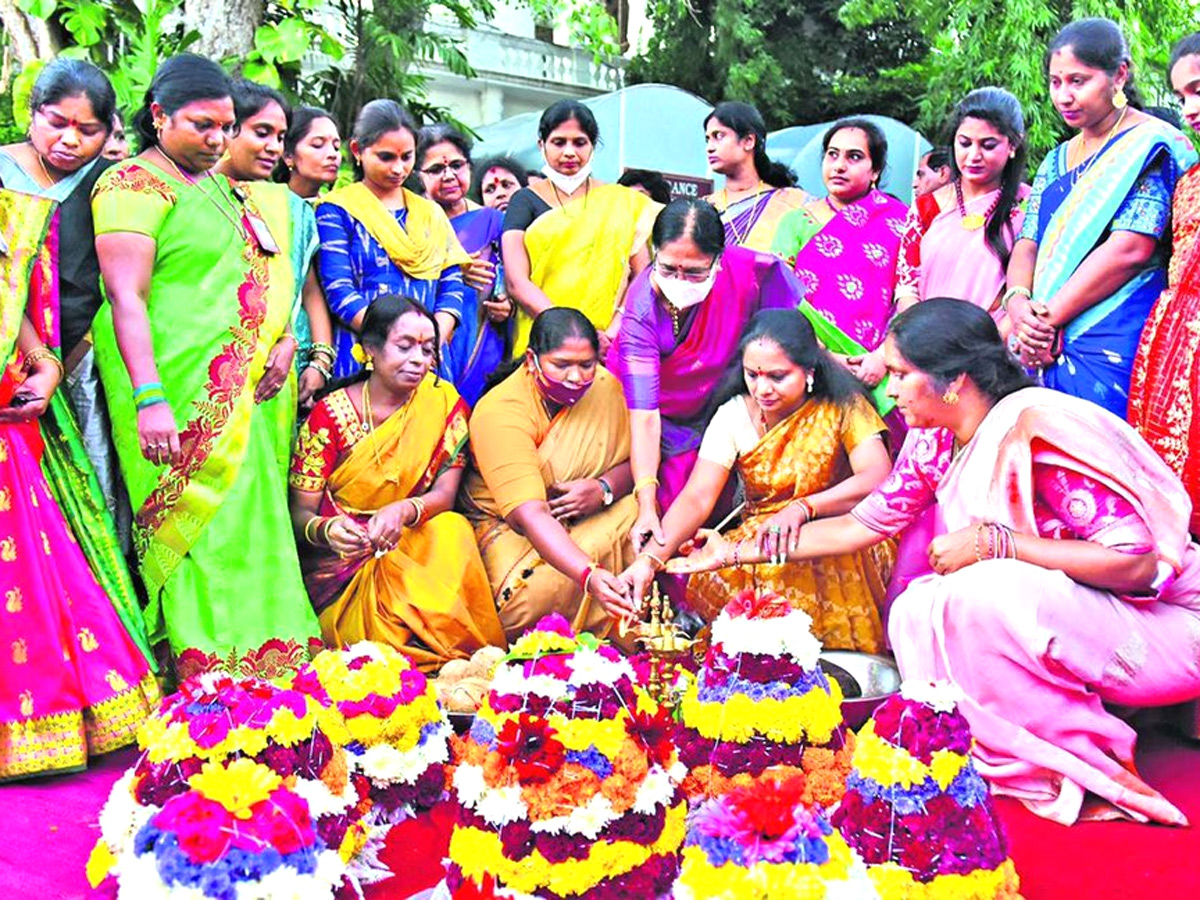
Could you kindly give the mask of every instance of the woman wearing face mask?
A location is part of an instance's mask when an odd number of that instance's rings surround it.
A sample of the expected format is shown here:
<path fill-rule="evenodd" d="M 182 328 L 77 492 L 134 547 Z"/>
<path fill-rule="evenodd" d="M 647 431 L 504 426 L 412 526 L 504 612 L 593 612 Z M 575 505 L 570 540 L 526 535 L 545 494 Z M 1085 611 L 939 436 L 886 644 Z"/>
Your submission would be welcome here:
<path fill-rule="evenodd" d="M 0 182 L 7 188 L 58 202 L 49 226 L 58 249 L 45 257 L 41 277 L 55 282 L 58 303 L 31 320 L 43 342 L 61 358 L 65 372 L 63 388 L 48 395 L 46 412 L 39 417 L 44 448 L 41 460 L 57 499 L 100 582 L 114 602 L 127 628 L 148 651 L 138 598 L 124 556 L 128 550 L 132 516 L 117 462 L 108 407 L 96 368 L 90 333 L 93 320 L 103 303 L 90 197 L 93 187 L 112 163 L 100 157 L 116 108 L 116 95 L 106 76 L 95 65 L 79 60 L 57 59 L 40 72 L 30 96 L 29 141 L 0 149 Z"/>
<path fill-rule="evenodd" d="M 487 159 L 478 167 L 470 194 L 486 208 L 495 209 L 502 213 L 506 211 L 512 197 L 518 190 L 527 186 L 528 182 L 524 167 L 509 157 L 500 156 Z"/>
<path fill-rule="evenodd" d="M 795 187 L 795 177 L 787 167 L 772 161 L 766 151 L 766 125 L 761 115 L 753 105 L 736 101 L 726 101 L 719 104 L 704 121 L 707 158 L 710 170 L 725 177 L 725 188 L 707 199 L 719 210 L 726 234 L 726 243 L 764 252 L 771 251 L 776 232 L 784 215 L 801 208 L 811 197 L 804 191 Z"/>
<path fill-rule="evenodd" d="M 1156 304 L 1143 330 L 1133 371 L 1128 419 L 1184 482 L 1192 502 L 1190 529 L 1193 536 L 1200 536 L 1200 415 L 1200 333 L 1194 324 L 1200 321 L 1200 165 L 1195 165 L 1179 179 L 1174 195 L 1172 214 L 1173 245 L 1168 284 Z M 1193 132 L 1200 132 L 1200 31 L 1181 40 L 1173 49 L 1169 71 L 1171 84 L 1182 105 L 1182 115 Z"/>
<path fill-rule="evenodd" d="M 963 301 L 931 298 L 894 318 L 885 347 L 892 391 L 912 430 L 890 476 L 849 514 L 806 524 L 786 556 L 795 562 L 862 550 L 886 539 L 926 509 L 936 508 L 947 530 L 927 548 L 933 574 L 914 582 L 893 606 L 888 632 L 905 680 L 955 680 L 965 695 L 958 707 L 972 727 L 974 761 L 994 793 L 1018 797 L 1036 813 L 1064 824 L 1090 818 L 1187 824 L 1181 812 L 1136 774 L 1134 729 L 1106 708 L 1164 705 L 1200 696 L 1200 661 L 1195 648 L 1200 626 L 1200 549 L 1187 538 L 1186 492 L 1161 459 L 1123 421 L 1090 402 L 1030 385 L 984 310 Z M 671 562 L 671 569 L 689 573 L 728 566 L 735 548 L 719 536 L 707 533 L 697 554 Z M 760 564 L 770 553 L 742 545 L 739 562 Z"/>
<path fill-rule="evenodd" d="M 459 242 L 439 205 L 406 189 L 403 185 L 415 167 L 417 128 L 408 113 L 394 100 L 380 99 L 366 104 L 358 114 L 350 147 L 361 180 L 327 194 L 316 210 L 320 237 L 319 272 L 329 306 L 335 317 L 336 375 L 357 373 L 362 364 L 350 353 L 367 307 L 375 297 L 387 294 L 412 297 L 435 314 L 442 343 L 449 342 L 462 318 L 469 288 L 464 282 L 463 268 L 472 261 Z"/>
<path fill-rule="evenodd" d="M 293 310 L 293 335 L 296 339 L 294 366 L 298 375 L 297 401 L 302 410 L 311 407 L 313 394 L 325 386 L 332 359 L 332 324 L 313 262 L 318 244 L 315 215 L 310 205 L 283 186 L 265 182 L 278 170 L 291 120 L 291 109 L 281 94 L 273 89 L 247 80 L 240 80 L 232 88 L 237 123 L 226 154 L 215 170 L 242 185 L 260 206 L 286 206 L 291 223 L 290 255 L 297 290 Z M 313 358 L 314 343 L 322 352 L 318 359 Z"/>
<path fill-rule="evenodd" d="M 663 542 L 658 512 L 671 506 L 690 474 L 707 420 L 708 401 L 736 352 L 739 336 L 759 308 L 796 308 L 804 294 L 798 282 L 779 259 L 725 243 L 726 232 L 714 207 L 702 200 L 676 200 L 657 216 L 651 238 L 655 262 L 631 284 L 620 332 L 609 357 L 609 369 L 621 380 L 630 409 L 632 444 L 631 462 L 640 512 L 634 528 L 635 546 L 662 555 L 649 540 Z"/>
<path fill-rule="evenodd" d="M 896 301 L 898 312 L 927 297 L 954 295 L 987 309 L 999 323 L 1005 316 L 999 304 L 1005 287 L 1005 271 L 1013 245 L 1024 221 L 1023 203 L 1031 191 L 1023 182 L 1025 154 L 1024 119 L 1018 99 L 1002 88 L 988 87 L 972 91 L 958 104 L 949 126 L 953 152 L 951 183 L 918 198 L 910 212 L 898 262 Z"/>
<path fill-rule="evenodd" d="M 290 477 L 292 518 L 309 592 L 328 645 L 342 646 L 364 640 L 378 641 L 402 650 L 427 671 L 488 645 L 506 645 L 470 523 L 452 509 L 461 478 L 467 439 L 467 408 L 452 386 L 436 377 L 437 325 L 430 313 L 408 298 L 385 296 L 372 301 L 363 319 L 361 341 L 368 361 L 361 375 L 322 398 L 301 428 Z"/>
<path fill-rule="evenodd" d="M 149 602 L 146 614 L 153 640 L 168 640 L 180 677 L 205 669 L 231 667 L 242 673 L 276 677 L 305 661 L 318 640 L 316 622 L 305 592 L 288 514 L 286 476 L 296 399 L 287 390 L 295 341 L 288 331 L 296 285 L 289 256 L 290 228 L 287 203 L 262 205 L 226 177 L 212 171 L 224 153 L 236 120 L 230 82 L 219 65 L 189 53 L 165 60 L 152 81 L 135 124 L 145 151 L 105 173 L 93 194 L 97 250 L 109 302 L 95 320 L 96 357 L 112 412 L 118 455 L 135 511 L 134 541 Z"/>
<path fill-rule="evenodd" d="M 803 525 L 818 518 L 846 513 L 888 475 L 891 464 L 882 434 L 887 429 L 855 380 L 820 348 L 809 321 L 796 310 L 764 310 L 753 317 L 741 340 L 736 356 L 712 402 L 716 411 L 707 428 L 690 478 L 663 518 L 663 555 L 643 553 L 624 575 L 637 602 L 664 561 L 693 536 L 712 511 L 735 468 L 746 489 L 746 509 L 741 523 L 725 537 L 737 549 L 765 549 L 768 561 L 752 570 L 734 567 L 692 576 L 687 585 L 688 603 L 710 622 L 730 599 L 745 589 L 777 591 L 813 617 L 813 632 L 826 648 L 876 652 L 884 645 L 878 607 L 883 598 L 894 552 L 890 543 L 864 551 L 831 556 L 799 566 L 782 564 L 788 548 L 796 543 Z"/>
<path fill-rule="evenodd" d="M 808 314 L 824 346 L 839 357 L 866 386 L 873 389 L 885 375 L 880 348 L 893 310 L 899 244 L 908 210 L 904 204 L 876 188 L 886 166 L 887 140 L 881 129 L 867 119 L 854 118 L 838 121 L 824 134 L 822 176 L 829 195 L 787 215 L 780 224 L 772 251 L 790 261 L 807 291 Z M 886 410 L 887 404 L 877 395 L 877 402 Z"/>
<path fill-rule="evenodd" d="M 427 197 L 441 206 L 449 219 L 460 243 L 471 256 L 471 262 L 464 267 L 464 277 L 471 292 L 463 308 L 463 316 L 452 341 L 443 348 L 442 373 L 453 382 L 468 405 L 473 406 L 482 394 L 486 380 L 506 356 L 513 305 L 504 293 L 502 269 L 498 267 L 503 214 L 497 210 L 477 206 L 466 196 L 471 177 L 470 143 L 463 135 L 447 125 L 434 125 L 422 129 L 418 137 L 417 164 Z"/>
<path fill-rule="evenodd" d="M 1024 225 L 1009 262 L 1006 299 L 1014 346 L 1026 366 L 1040 369 L 1044 385 L 1096 402 L 1121 417 L 1126 416 L 1131 372 L 1142 328 L 1165 283 L 1171 197 L 1177 180 L 1198 158 L 1189 140 L 1175 128 L 1139 110 L 1127 44 L 1117 24 L 1106 19 L 1084 19 L 1065 26 L 1050 44 L 1045 61 L 1052 100 L 1067 125 L 1079 132 L 1046 156 L 1035 178 Z"/>
<path fill-rule="evenodd" d="M 539 147 L 546 160 L 545 180 L 515 193 L 505 214 L 502 250 L 507 293 L 518 305 L 513 354 L 521 354 L 526 347 L 533 318 L 545 309 L 560 305 L 581 310 L 600 331 L 600 353 L 602 361 L 618 328 L 627 283 L 644 269 L 649 259 L 647 241 L 657 207 L 644 195 L 621 186 L 603 183 L 591 176 L 591 161 L 599 135 L 595 118 L 587 107 L 577 101 L 561 100 L 544 111 L 539 124 Z"/>
<path fill-rule="evenodd" d="M 571 620 L 576 630 L 608 635 L 616 618 L 633 618 L 638 612 L 628 603 L 624 584 L 614 575 L 634 558 L 629 534 L 637 512 L 630 490 L 628 413 L 618 380 L 598 365 L 599 339 L 595 328 L 580 311 L 555 307 L 538 315 L 531 330 L 529 347 L 514 371 L 485 393 L 470 418 L 470 434 L 474 467 L 468 474 L 460 500 L 473 523 L 501 620 L 510 641 L 554 611 Z"/>

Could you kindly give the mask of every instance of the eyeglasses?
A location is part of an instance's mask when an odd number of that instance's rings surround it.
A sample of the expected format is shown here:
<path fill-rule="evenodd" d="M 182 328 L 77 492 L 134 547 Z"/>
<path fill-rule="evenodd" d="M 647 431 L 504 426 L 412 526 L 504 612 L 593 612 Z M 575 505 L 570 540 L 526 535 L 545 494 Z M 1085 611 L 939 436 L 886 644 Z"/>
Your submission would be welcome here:
<path fill-rule="evenodd" d="M 421 170 L 422 174 L 437 178 L 441 177 L 448 169 L 453 173 L 457 174 L 467 167 L 469 164 L 464 158 L 447 163 L 437 163 Z"/>
<path fill-rule="evenodd" d="M 699 283 L 705 281 L 712 272 L 716 262 L 705 268 L 681 267 L 666 266 L 660 263 L 656 258 L 653 263 L 655 271 L 663 277 L 677 279 L 693 283 Z"/>

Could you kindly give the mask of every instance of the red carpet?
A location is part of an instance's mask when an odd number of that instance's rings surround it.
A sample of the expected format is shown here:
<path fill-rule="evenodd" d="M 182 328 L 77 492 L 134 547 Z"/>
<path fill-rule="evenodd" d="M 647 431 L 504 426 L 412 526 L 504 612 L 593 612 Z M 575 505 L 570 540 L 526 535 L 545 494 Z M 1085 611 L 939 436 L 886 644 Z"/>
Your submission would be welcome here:
<path fill-rule="evenodd" d="M 1013 800 L 999 801 L 1026 900 L 1182 900 L 1200 897 L 1200 744 L 1186 744 L 1176 737 L 1153 732 L 1144 736 L 1138 760 L 1143 776 L 1184 811 L 1194 826 L 1180 829 L 1122 823 L 1088 823 L 1067 828 L 1036 818 Z M 83 866 L 98 833 L 95 820 L 112 783 L 134 758 L 133 751 L 123 751 L 98 761 L 89 772 L 0 787 L 0 897 L 51 899 L 89 897 Z M 369 900 L 395 900 L 432 886 L 441 875 L 440 861 L 446 850 L 451 816 L 445 804 L 430 815 L 404 824 L 394 831 L 384 858 L 398 875 L 367 890 Z"/>

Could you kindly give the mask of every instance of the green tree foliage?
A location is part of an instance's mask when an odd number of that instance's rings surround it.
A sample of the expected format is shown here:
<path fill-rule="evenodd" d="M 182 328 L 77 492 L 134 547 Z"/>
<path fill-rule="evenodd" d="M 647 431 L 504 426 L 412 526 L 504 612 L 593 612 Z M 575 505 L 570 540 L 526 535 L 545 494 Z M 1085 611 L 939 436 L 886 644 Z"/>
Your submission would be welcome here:
<path fill-rule="evenodd" d="M 689 5 L 676 0 L 652 0 L 649 10 L 655 33 L 646 50 L 631 62 L 630 81 L 672 83 L 712 100 L 739 99 L 755 103 L 772 127 L 822 121 L 856 113 L 881 112 L 909 122 L 917 117 L 921 86 L 915 65 L 926 57 L 929 41 L 903 12 L 861 27 L 849 28 L 838 19 L 843 0 L 693 0 Z"/>
<path fill-rule="evenodd" d="M 888 75 L 919 77 L 923 85 L 917 127 L 936 140 L 952 107 L 970 90 L 987 85 L 1005 86 L 1023 102 L 1033 163 L 1068 134 L 1050 101 L 1044 70 L 1044 51 L 1056 32 L 1070 20 L 1090 16 L 1108 16 L 1120 24 L 1131 46 L 1136 82 L 1147 104 L 1167 103 L 1166 68 L 1171 43 L 1197 28 L 1200 7 L 1195 0 L 1075 0 L 886 0 L 849 0 L 842 9 L 842 19 L 850 25 L 873 27 L 869 24 L 890 21 L 902 13 L 911 17 L 930 44 L 928 56 Z"/>

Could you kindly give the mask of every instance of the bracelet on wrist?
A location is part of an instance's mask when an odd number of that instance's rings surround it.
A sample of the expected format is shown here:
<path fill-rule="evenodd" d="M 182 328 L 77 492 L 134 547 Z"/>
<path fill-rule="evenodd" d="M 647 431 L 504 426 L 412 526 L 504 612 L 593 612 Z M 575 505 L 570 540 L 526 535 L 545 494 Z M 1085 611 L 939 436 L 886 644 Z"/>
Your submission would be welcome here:
<path fill-rule="evenodd" d="M 649 559 L 656 574 L 662 571 L 666 568 L 666 564 L 661 558 L 643 549 L 638 555 L 640 557 L 645 557 Z"/>
<path fill-rule="evenodd" d="M 44 360 L 50 361 L 58 371 L 60 383 L 65 374 L 64 366 L 55 353 L 48 348 L 43 346 L 32 351 L 26 355 L 23 365 L 23 370 L 27 373 L 31 371 L 38 363 Z"/>
<path fill-rule="evenodd" d="M 304 368 L 310 368 L 315 370 L 323 377 L 326 382 L 332 380 L 332 373 L 330 369 L 324 365 L 318 362 L 314 359 L 310 359 Z"/>
<path fill-rule="evenodd" d="M 307 543 L 314 546 L 318 544 L 314 533 L 310 532 L 315 523 L 317 530 L 325 520 L 325 517 L 315 515 L 306 522 L 303 529 L 303 535 Z"/>
<path fill-rule="evenodd" d="M 649 486 L 654 486 L 656 489 L 659 485 L 659 479 L 655 476 L 648 476 L 637 480 L 632 491 L 633 495 L 637 497 L 642 489 Z"/>
<path fill-rule="evenodd" d="M 279 343 L 285 340 L 289 340 L 293 343 L 295 351 L 300 349 L 300 341 L 290 332 L 286 332 L 277 339 L 276 343 Z"/>
<path fill-rule="evenodd" d="M 341 516 L 326 517 L 315 531 L 319 542 L 327 546 L 329 545 L 329 532 L 333 523 L 335 523 Z"/>
<path fill-rule="evenodd" d="M 595 571 L 599 568 L 599 563 L 595 562 L 590 562 L 582 571 L 579 577 L 579 581 L 586 596 L 588 587 L 590 580 Z"/>
<path fill-rule="evenodd" d="M 406 523 L 406 527 L 411 528 L 415 528 L 423 519 L 425 512 L 425 501 L 419 497 L 407 498 L 414 511 L 412 522 Z"/>
<path fill-rule="evenodd" d="M 168 404 L 165 395 L 160 394 L 156 396 L 147 396 L 135 403 L 135 407 L 138 412 L 145 410 L 158 405 Z"/>

